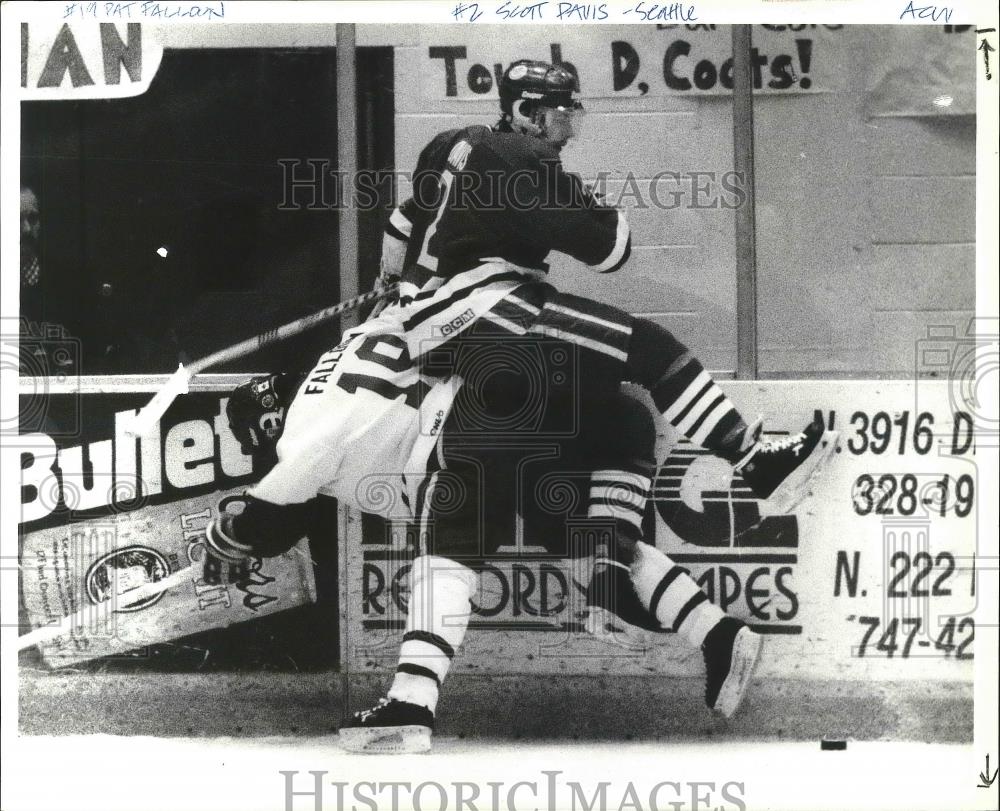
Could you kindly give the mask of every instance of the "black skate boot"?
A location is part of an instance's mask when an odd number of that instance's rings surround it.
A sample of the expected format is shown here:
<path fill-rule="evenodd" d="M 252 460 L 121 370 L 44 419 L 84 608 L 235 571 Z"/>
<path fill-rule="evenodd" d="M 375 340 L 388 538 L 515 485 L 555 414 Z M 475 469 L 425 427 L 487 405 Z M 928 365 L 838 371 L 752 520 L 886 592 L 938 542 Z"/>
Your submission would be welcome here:
<path fill-rule="evenodd" d="M 434 719 L 433 712 L 422 706 L 383 697 L 374 708 L 355 713 L 338 731 L 341 747 L 351 752 L 385 754 L 426 752 L 430 750 Z"/>
<path fill-rule="evenodd" d="M 733 468 L 739 472 L 758 498 L 765 500 L 780 512 L 789 512 L 808 495 L 811 482 L 834 451 L 839 434 L 835 431 L 826 431 L 822 422 L 816 419 L 800 434 L 776 440 L 757 441 L 745 456 Z"/>
<path fill-rule="evenodd" d="M 599 557 L 595 561 L 586 596 L 585 628 L 590 634 L 603 640 L 628 647 L 641 647 L 648 643 L 651 633 L 667 633 L 664 629 L 642 604 L 631 580 L 629 567 L 619 562 Z"/>
<path fill-rule="evenodd" d="M 749 685 L 762 645 L 762 637 L 754 632 L 742 621 L 726 616 L 707 635 L 701 647 L 706 667 L 706 689 L 705 700 L 708 707 L 719 712 L 727 718 L 732 716 L 738 708 Z"/>

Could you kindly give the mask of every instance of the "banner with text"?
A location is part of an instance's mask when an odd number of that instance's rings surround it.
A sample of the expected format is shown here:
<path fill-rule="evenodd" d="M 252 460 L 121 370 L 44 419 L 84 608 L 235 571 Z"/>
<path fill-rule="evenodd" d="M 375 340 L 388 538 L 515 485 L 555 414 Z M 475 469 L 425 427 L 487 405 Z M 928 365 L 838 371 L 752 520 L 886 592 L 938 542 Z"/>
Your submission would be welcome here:
<path fill-rule="evenodd" d="M 21 53 L 20 100 L 67 100 L 130 97 L 140 95 L 147 90 L 160 65 L 163 53 L 163 46 L 153 35 L 155 29 L 138 22 L 104 23 L 74 21 L 57 23 L 21 23 Z"/>
<path fill-rule="evenodd" d="M 263 474 L 252 458 L 243 454 L 225 418 L 226 399 L 216 394 L 189 394 L 172 405 L 155 431 L 136 439 L 125 432 L 126 421 L 150 395 L 45 395 L 21 397 L 22 431 L 30 421 L 37 428 L 16 438 L 21 451 L 21 594 L 29 625 L 36 629 L 87 609 L 77 625 L 41 648 L 44 661 L 55 667 L 132 650 L 198 632 L 262 617 L 317 600 L 309 545 L 305 539 L 283 556 L 254 563 L 249 580 L 238 584 L 208 585 L 200 575 L 205 556 L 203 530 L 212 518 L 225 511 L 240 511 L 244 489 Z M 128 591 L 165 578 L 193 565 L 191 580 L 129 606 Z"/>
<path fill-rule="evenodd" d="M 685 568 L 714 602 L 767 636 L 760 674 L 792 678 L 972 680 L 975 627 L 978 474 L 976 464 L 973 414 L 955 400 L 947 382 L 727 382 L 721 384 L 745 414 L 766 414 L 766 428 L 774 438 L 801 430 L 817 413 L 842 433 L 839 446 L 810 496 L 790 515 L 775 514 L 725 462 L 686 441 L 663 445 L 646 532 L 663 552 Z M 564 560 L 515 549 L 483 563 L 468 636 L 452 667 L 459 673 L 612 673 L 701 675 L 701 656 L 668 633 L 652 638 L 644 649 L 630 650 L 587 636 L 581 622 L 591 565 L 589 560 Z M 411 552 L 403 529 L 365 520 L 348 542 L 345 606 L 347 653 L 351 669 L 394 666 L 406 613 Z"/>
<path fill-rule="evenodd" d="M 420 45 L 422 93 L 427 100 L 498 98 L 498 82 L 505 68 L 516 59 L 536 59 L 563 65 L 578 77 L 582 97 L 638 98 L 643 96 L 729 94 L 733 87 L 731 26 L 720 25 L 638 25 L 630 26 L 545 27 L 537 26 L 518 28 L 516 37 L 511 37 L 511 29 L 486 26 L 439 26 L 422 28 Z M 753 45 L 753 80 L 755 90 L 766 93 L 828 92 L 844 89 L 848 76 L 851 36 L 842 25 L 777 26 L 755 26 Z"/>

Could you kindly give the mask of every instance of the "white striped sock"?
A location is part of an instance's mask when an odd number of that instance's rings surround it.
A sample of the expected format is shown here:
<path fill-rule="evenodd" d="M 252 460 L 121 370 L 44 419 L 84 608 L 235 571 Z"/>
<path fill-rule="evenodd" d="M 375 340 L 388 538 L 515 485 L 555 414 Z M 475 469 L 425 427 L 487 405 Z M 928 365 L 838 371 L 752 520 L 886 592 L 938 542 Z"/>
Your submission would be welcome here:
<path fill-rule="evenodd" d="M 700 647 L 706 635 L 726 614 L 709 601 L 707 597 L 690 576 L 660 551 L 647 544 L 641 542 L 636 545 L 635 558 L 631 568 L 633 582 L 640 598 L 664 627 L 673 629 L 693 646 Z"/>

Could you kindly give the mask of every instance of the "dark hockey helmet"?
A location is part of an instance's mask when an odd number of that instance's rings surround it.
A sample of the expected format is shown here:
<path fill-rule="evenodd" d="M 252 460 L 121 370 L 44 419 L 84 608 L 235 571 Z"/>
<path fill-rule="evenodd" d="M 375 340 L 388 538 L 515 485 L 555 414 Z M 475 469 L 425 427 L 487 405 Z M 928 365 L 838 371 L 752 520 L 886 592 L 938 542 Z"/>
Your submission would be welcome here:
<path fill-rule="evenodd" d="M 572 73 L 564 68 L 540 61 L 532 60 L 519 60 L 512 63 L 503 74 L 499 86 L 499 94 L 502 111 L 509 116 L 514 113 L 514 104 L 520 102 L 529 102 L 531 109 L 538 106 L 568 109 L 580 109 L 580 102 L 573 98 L 573 94 L 578 88 L 576 79 Z M 524 110 L 523 114 L 527 115 L 529 110 Z"/>
<path fill-rule="evenodd" d="M 254 455 L 273 451 L 283 431 L 286 412 L 296 392 L 301 378 L 295 375 L 281 373 L 256 377 L 236 387 L 231 394 L 226 407 L 226 413 L 230 428 L 245 454 Z"/>

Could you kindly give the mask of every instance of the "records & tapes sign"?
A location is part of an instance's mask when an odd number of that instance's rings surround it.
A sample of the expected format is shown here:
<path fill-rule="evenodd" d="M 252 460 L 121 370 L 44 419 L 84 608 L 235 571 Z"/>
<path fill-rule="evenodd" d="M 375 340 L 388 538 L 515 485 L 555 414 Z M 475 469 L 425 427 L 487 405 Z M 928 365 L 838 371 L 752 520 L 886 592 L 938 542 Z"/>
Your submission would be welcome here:
<path fill-rule="evenodd" d="M 794 382 L 721 383 L 745 414 L 767 414 L 765 426 L 776 438 L 799 431 L 816 413 L 841 433 L 839 446 L 810 496 L 791 515 L 773 515 L 726 463 L 685 442 L 662 444 L 646 536 L 691 574 L 713 601 L 768 636 L 760 674 L 791 678 L 972 680 L 975 630 L 978 474 L 976 464 L 976 417 L 946 382 Z M 588 636 L 581 620 L 591 563 L 533 555 L 529 549 L 498 556 L 482 564 L 469 633 L 453 666 L 458 673 L 612 673 L 701 675 L 701 656 L 667 633 L 651 637 L 644 649 L 628 649 Z M 404 530 L 353 519 L 348 533 L 344 634 L 349 669 L 393 668 L 406 616 L 411 553 Z"/>

